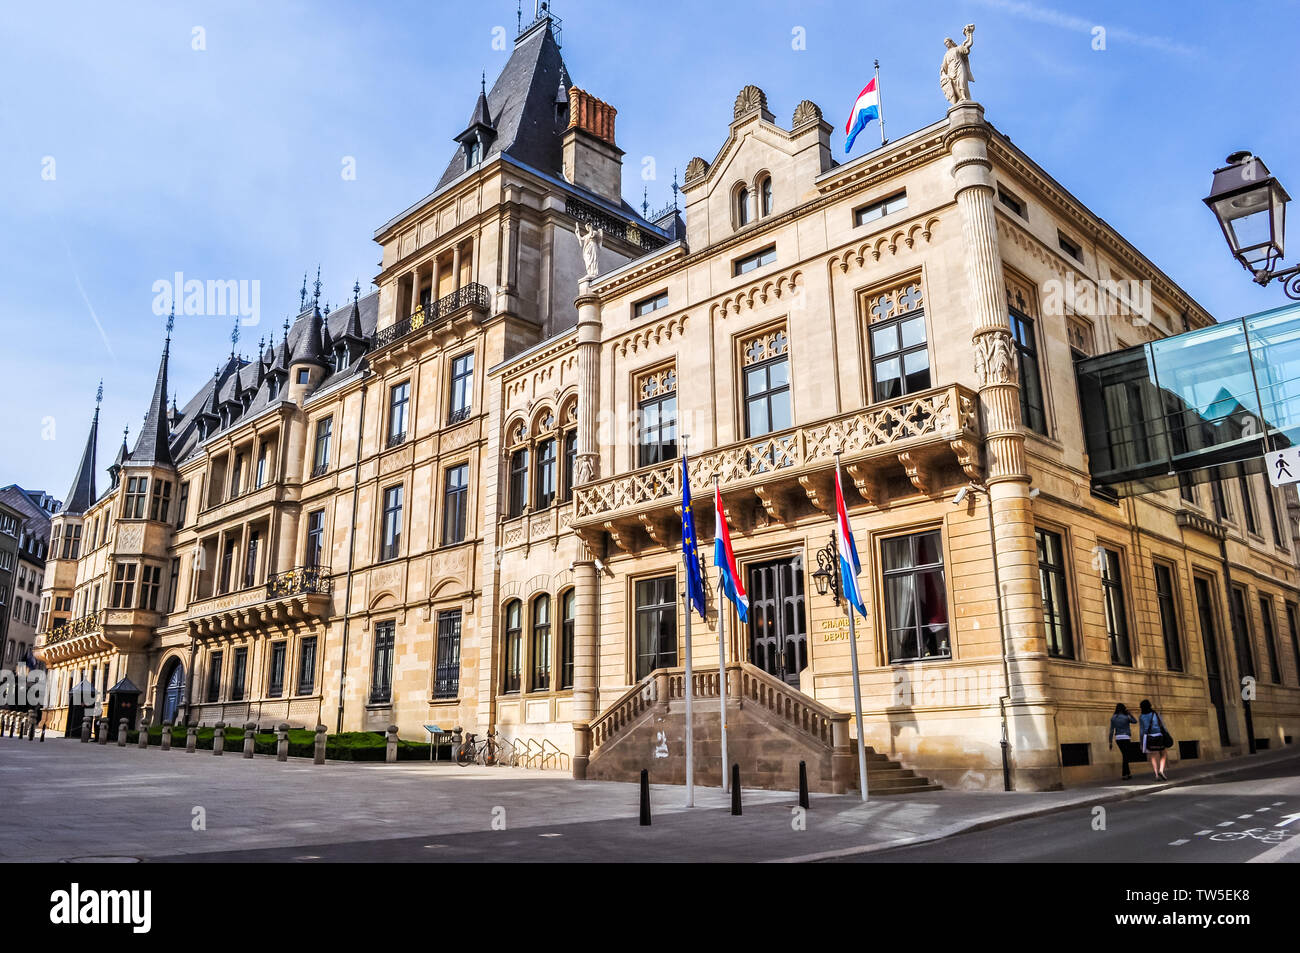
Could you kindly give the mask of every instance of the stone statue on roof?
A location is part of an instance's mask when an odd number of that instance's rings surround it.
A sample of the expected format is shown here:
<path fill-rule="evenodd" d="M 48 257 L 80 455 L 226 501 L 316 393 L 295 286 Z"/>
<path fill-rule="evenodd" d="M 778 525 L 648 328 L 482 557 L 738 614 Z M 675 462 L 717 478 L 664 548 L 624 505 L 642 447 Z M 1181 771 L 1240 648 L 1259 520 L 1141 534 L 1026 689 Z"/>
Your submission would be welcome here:
<path fill-rule="evenodd" d="M 973 81 L 968 58 L 973 42 L 974 24 L 967 24 L 963 31 L 965 41 L 959 45 L 950 37 L 945 39 L 946 52 L 941 65 L 940 82 L 941 88 L 950 104 L 955 105 L 971 100 L 969 84 Z"/>
<path fill-rule="evenodd" d="M 585 268 L 585 276 L 588 281 L 595 278 L 599 272 L 599 249 L 604 231 L 596 229 L 592 225 L 588 225 L 586 235 L 582 234 L 582 223 L 575 223 L 575 233 L 581 245 Z"/>

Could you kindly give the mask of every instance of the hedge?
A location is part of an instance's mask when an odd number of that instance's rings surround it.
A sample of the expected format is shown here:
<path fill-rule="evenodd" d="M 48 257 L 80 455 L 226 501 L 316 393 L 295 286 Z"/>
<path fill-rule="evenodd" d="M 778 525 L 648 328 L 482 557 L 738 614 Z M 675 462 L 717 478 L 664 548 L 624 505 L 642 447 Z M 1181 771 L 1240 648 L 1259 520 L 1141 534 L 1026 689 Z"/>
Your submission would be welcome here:
<path fill-rule="evenodd" d="M 326 735 L 326 757 L 330 760 L 355 761 L 384 761 L 386 757 L 386 734 L 378 732 L 355 731 Z M 307 729 L 288 729 L 288 753 L 290 757 L 313 758 L 315 753 L 315 732 Z M 396 755 L 400 761 L 429 760 L 428 744 L 398 738 Z M 224 752 L 243 755 L 244 730 L 242 726 L 229 726 L 225 729 Z M 277 754 L 277 735 L 273 732 L 259 732 L 254 734 L 254 750 L 255 754 L 272 755 Z M 199 726 L 196 732 L 196 749 L 213 750 L 215 726 Z M 172 747 L 184 749 L 187 743 L 187 727 L 172 726 Z M 148 728 L 149 746 L 161 746 L 162 726 L 155 725 Z M 127 745 L 138 745 L 139 731 L 132 728 L 127 735 Z"/>

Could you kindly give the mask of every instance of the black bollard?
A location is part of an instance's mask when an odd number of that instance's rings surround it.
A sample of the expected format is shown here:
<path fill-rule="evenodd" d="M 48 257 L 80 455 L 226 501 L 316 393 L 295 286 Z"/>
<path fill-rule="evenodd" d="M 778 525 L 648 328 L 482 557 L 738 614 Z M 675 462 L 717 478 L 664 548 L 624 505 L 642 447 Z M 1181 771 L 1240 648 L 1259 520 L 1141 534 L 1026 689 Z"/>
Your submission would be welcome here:
<path fill-rule="evenodd" d="M 651 826 L 651 821 L 649 790 L 648 769 L 642 769 L 640 776 L 640 826 Z"/>
<path fill-rule="evenodd" d="M 805 809 L 809 808 L 809 797 L 806 762 L 802 760 L 799 764 L 799 806 Z"/>
<path fill-rule="evenodd" d="M 731 771 L 731 813 L 734 817 L 742 815 L 740 778 L 739 764 L 733 764 Z"/>

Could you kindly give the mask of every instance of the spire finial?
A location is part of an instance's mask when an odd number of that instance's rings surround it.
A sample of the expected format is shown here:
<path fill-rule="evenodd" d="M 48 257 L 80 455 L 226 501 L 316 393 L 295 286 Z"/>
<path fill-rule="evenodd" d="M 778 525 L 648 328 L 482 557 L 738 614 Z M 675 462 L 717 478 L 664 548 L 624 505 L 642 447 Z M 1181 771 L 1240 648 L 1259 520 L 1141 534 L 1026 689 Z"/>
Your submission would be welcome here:
<path fill-rule="evenodd" d="M 124 427 L 123 434 L 123 444 L 125 447 L 128 443 L 129 427 L 129 423 Z"/>
<path fill-rule="evenodd" d="M 283 324 L 284 335 L 287 340 L 287 334 L 289 330 L 290 324 L 289 318 L 286 317 Z"/>
<path fill-rule="evenodd" d="M 103 394 L 103 382 L 101 378 L 98 385 L 96 399 L 96 413 L 98 413 L 99 407 L 102 402 Z"/>
<path fill-rule="evenodd" d="M 318 263 L 317 275 L 313 286 L 314 290 L 313 301 L 314 305 L 319 302 L 321 285 L 320 273 L 321 271 L 320 265 Z"/>
<path fill-rule="evenodd" d="M 230 335 L 232 346 L 231 357 L 234 357 L 238 341 L 240 336 L 239 323 L 239 319 L 237 315 Z"/>
<path fill-rule="evenodd" d="M 305 309 L 305 302 L 307 295 L 308 272 L 304 270 L 304 275 L 303 284 L 300 291 L 300 311 Z"/>
<path fill-rule="evenodd" d="M 360 284 L 359 286 L 359 278 L 354 283 L 354 306 L 357 302 L 359 297 Z"/>
<path fill-rule="evenodd" d="M 648 217 L 648 211 L 649 207 L 648 202 L 648 188 L 643 183 L 643 203 L 642 201 L 643 218 Z"/>
<path fill-rule="evenodd" d="M 485 70 L 481 72 L 481 94 L 484 96 L 486 91 L 485 86 Z"/>
<path fill-rule="evenodd" d="M 522 32 L 522 0 L 517 0 L 517 34 Z"/>
<path fill-rule="evenodd" d="M 674 167 L 674 172 L 672 185 L 672 189 L 674 196 L 674 208 L 678 208 L 678 196 L 679 190 L 677 169 Z"/>
<path fill-rule="evenodd" d="M 168 342 L 170 341 L 170 337 L 174 328 L 175 318 L 175 302 L 173 298 L 170 312 L 166 326 L 166 337 Z"/>

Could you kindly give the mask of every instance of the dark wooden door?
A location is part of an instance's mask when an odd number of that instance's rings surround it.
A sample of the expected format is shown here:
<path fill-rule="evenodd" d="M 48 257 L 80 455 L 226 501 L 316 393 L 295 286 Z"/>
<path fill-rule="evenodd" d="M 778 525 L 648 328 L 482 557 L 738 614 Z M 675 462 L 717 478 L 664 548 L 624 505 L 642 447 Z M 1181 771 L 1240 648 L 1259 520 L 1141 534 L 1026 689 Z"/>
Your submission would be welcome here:
<path fill-rule="evenodd" d="M 1216 711 L 1221 745 L 1227 747 L 1230 742 L 1222 684 L 1221 669 L 1217 647 L 1217 634 L 1213 602 L 1207 582 L 1199 577 L 1194 580 L 1194 585 L 1204 652 L 1209 695 Z"/>
<path fill-rule="evenodd" d="M 749 568 L 750 626 L 750 660 L 756 666 L 795 687 L 799 686 L 799 674 L 807 664 L 807 636 L 805 616 L 803 575 L 795 561 L 786 559 L 757 565 Z"/>

